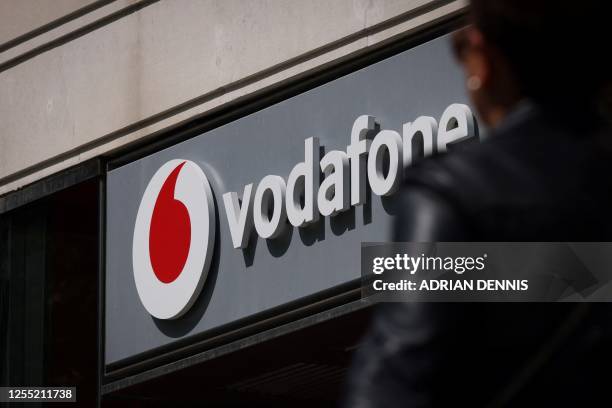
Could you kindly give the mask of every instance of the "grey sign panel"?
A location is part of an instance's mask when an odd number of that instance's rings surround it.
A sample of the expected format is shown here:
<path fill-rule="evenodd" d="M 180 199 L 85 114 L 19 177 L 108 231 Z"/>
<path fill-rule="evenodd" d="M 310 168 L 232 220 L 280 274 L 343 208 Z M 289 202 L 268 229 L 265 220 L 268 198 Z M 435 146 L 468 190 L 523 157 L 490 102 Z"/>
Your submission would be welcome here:
<path fill-rule="evenodd" d="M 107 226 L 105 359 L 108 365 L 184 338 L 204 332 L 269 309 L 360 278 L 360 245 L 362 241 L 389 241 L 393 214 L 393 199 L 372 195 L 369 204 L 357 207 L 334 217 L 322 217 L 317 224 L 304 228 L 289 228 L 287 234 L 269 241 L 254 236 L 246 249 L 233 249 L 222 194 L 233 190 L 241 195 L 245 184 L 254 183 L 254 188 L 262 177 L 273 174 L 286 178 L 292 168 L 304 159 L 304 139 L 317 135 L 324 150 L 345 150 L 350 141 L 351 128 L 358 115 L 374 115 L 384 129 L 402 130 L 402 125 L 424 115 L 438 119 L 449 104 L 467 102 L 462 74 L 450 54 L 447 37 L 441 37 L 221 127 L 109 172 L 107 180 Z M 139 203 L 151 177 L 164 163 L 173 159 L 186 159 L 198 164 L 207 175 L 216 201 L 218 225 L 214 259 L 204 287 L 193 308 L 180 319 L 165 321 L 155 320 L 141 304 L 134 281 L 132 266 L 132 240 Z"/>

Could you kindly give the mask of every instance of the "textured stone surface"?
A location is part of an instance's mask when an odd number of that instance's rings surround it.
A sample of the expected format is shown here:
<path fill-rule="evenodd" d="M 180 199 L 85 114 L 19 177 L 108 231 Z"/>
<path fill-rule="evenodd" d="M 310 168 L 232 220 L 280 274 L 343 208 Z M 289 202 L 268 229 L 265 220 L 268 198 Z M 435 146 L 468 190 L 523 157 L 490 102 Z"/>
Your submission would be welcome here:
<path fill-rule="evenodd" d="M 363 30 L 427 4 L 428 0 L 366 0 L 307 1 L 290 0 L 166 1 L 162 0 L 26 61 L 0 73 L 0 195 L 73 164 L 117 148 L 165 127 L 282 80 L 458 10 L 465 6 L 463 1 L 451 2 L 415 16 L 410 16 L 373 34 Z M 115 132 L 192 99 L 229 86 L 227 91 L 218 92 L 198 105 L 142 128 L 114 137 Z M 322 52 L 313 52 L 330 44 L 338 44 Z M 351 41 L 337 42 L 351 35 Z"/>

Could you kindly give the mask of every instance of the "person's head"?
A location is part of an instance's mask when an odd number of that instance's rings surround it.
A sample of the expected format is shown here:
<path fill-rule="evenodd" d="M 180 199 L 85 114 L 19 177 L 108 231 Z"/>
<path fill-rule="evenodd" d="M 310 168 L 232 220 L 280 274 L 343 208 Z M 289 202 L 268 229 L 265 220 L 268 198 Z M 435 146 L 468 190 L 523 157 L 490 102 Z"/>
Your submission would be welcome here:
<path fill-rule="evenodd" d="M 455 54 L 465 70 L 467 87 L 474 104 L 486 125 L 495 126 L 522 98 L 529 98 L 548 110 L 568 119 L 568 114 L 575 116 L 594 115 L 601 110 L 600 104 L 605 89 L 609 87 L 612 71 L 609 27 L 612 23 L 609 2 L 605 0 L 471 0 L 470 26 L 454 34 L 453 41 Z"/>

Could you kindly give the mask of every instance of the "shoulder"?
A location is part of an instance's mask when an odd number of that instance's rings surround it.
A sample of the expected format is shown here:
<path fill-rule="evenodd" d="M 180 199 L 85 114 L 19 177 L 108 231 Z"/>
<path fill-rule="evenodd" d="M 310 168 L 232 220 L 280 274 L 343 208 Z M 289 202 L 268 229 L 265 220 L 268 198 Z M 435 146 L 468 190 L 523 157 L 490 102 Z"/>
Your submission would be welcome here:
<path fill-rule="evenodd" d="M 461 146 L 447 154 L 440 155 L 423 160 L 407 170 L 404 183 L 405 188 L 419 186 L 435 192 L 467 212 L 476 212 L 494 207 L 510 207 L 516 209 L 526 206 L 545 206 L 553 202 L 559 204 L 558 199 L 564 195 L 577 190 L 588 191 L 581 184 L 596 172 L 596 167 L 609 162 L 592 143 L 588 135 L 580 135 L 539 116 L 533 116 L 514 125 L 492 132 L 486 140 Z"/>
<path fill-rule="evenodd" d="M 571 236 L 594 236 L 591 231 L 583 232 L 585 228 L 593 230 L 598 223 L 593 220 L 607 206 L 612 204 L 612 184 L 602 183 L 602 175 L 612 172 L 612 155 L 591 135 L 579 133 L 542 119 L 536 118 L 522 122 L 513 128 L 495 132 L 485 141 L 459 147 L 450 153 L 422 160 L 407 170 L 399 201 L 400 205 L 416 191 L 426 191 L 434 195 L 455 213 L 459 214 L 463 223 L 473 228 L 476 236 L 485 239 L 493 235 L 497 240 L 527 239 L 561 237 L 561 233 Z M 401 208 L 397 211 L 401 214 L 405 211 Z"/>
<path fill-rule="evenodd" d="M 435 194 L 465 214 L 477 212 L 484 208 L 505 204 L 509 204 L 517 199 L 515 192 L 520 190 L 524 196 L 528 191 L 536 192 L 538 187 L 524 160 L 520 155 L 514 153 L 515 147 L 511 144 L 503 143 L 491 139 L 478 143 L 472 143 L 468 146 L 459 147 L 449 153 L 432 157 L 417 163 L 406 171 L 403 187 L 403 195 L 414 189 L 427 190 Z"/>

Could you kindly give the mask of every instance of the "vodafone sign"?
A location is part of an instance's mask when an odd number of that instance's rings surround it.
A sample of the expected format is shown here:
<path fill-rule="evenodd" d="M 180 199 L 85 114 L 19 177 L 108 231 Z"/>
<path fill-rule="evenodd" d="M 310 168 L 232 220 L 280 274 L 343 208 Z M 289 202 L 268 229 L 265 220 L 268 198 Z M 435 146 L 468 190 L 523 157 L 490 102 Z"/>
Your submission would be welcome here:
<path fill-rule="evenodd" d="M 344 150 L 331 150 L 321 158 L 319 137 L 310 137 L 304 141 L 304 160 L 293 167 L 286 179 L 278 175 L 268 175 L 262 178 L 255 189 L 252 183 L 245 186 L 240 199 L 237 192 L 226 192 L 223 196 L 230 231 L 234 248 L 247 248 L 254 229 L 260 237 L 267 239 L 279 237 L 289 226 L 300 228 L 318 221 L 320 216 L 334 216 L 342 212 L 348 211 L 351 207 L 365 204 L 367 186 L 377 196 L 389 196 L 398 190 L 405 169 L 412 164 L 415 158 L 430 155 L 434 152 L 445 152 L 448 145 L 477 137 L 478 133 L 474 116 L 467 105 L 455 103 L 446 108 L 438 121 L 431 116 L 420 116 L 413 121 L 403 123 L 401 132 L 390 129 L 383 129 L 378 119 L 371 115 L 361 115 L 354 120 L 350 134 L 350 143 Z M 422 151 L 412 151 L 416 141 L 421 141 Z"/>
<path fill-rule="evenodd" d="M 144 193 L 138 210 L 134 231 L 132 258 L 134 278 L 139 297 L 147 311 L 153 316 L 160 319 L 173 319 L 181 316 L 192 306 L 200 292 L 206 278 L 213 254 L 216 224 L 214 199 L 208 179 L 199 166 L 188 160 L 172 160 L 165 163 L 152 177 Z"/>
<path fill-rule="evenodd" d="M 104 297 L 105 363 L 110 365 L 127 363 L 190 343 L 188 339 L 204 339 L 269 318 L 358 286 L 361 278 L 361 247 L 364 242 L 386 242 L 392 237 L 401 183 L 413 162 L 424 156 L 453 149 L 455 144 L 479 139 L 478 126 L 467 104 L 464 75 L 455 63 L 446 37 L 440 37 L 198 134 L 168 146 L 136 151 L 108 163 L 105 198 Z"/>
<path fill-rule="evenodd" d="M 355 119 L 350 134 L 350 144 L 343 150 L 331 150 L 321 158 L 319 138 L 311 137 L 304 141 L 304 160 L 293 167 L 287 179 L 279 175 L 267 175 L 260 180 L 256 188 L 250 183 L 245 186 L 240 199 L 237 192 L 226 192 L 223 196 L 228 225 L 234 248 L 247 248 L 254 229 L 261 238 L 272 239 L 281 235 L 290 226 L 301 228 L 318 220 L 320 216 L 333 216 L 365 203 L 367 185 L 378 196 L 392 195 L 398 188 L 405 169 L 410 166 L 417 155 L 427 156 L 436 151 L 444 152 L 450 144 L 478 136 L 473 114 L 467 105 L 451 104 L 444 111 L 438 123 L 433 117 L 422 116 L 403 124 L 401 132 L 383 128 L 375 116 L 361 115 Z M 216 221 L 214 200 L 209 182 L 199 166 L 188 160 L 172 160 L 167 162 L 154 174 L 145 191 L 137 213 L 133 243 L 133 268 L 137 291 L 144 306 L 151 315 L 159 319 L 173 319 L 179 317 L 189 309 L 198 295 L 206 278 L 213 254 Z M 422 152 L 413 152 L 412 147 L 417 137 L 423 142 Z"/>

